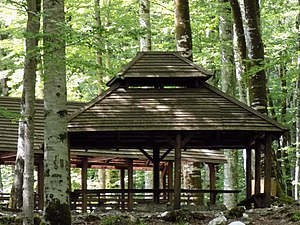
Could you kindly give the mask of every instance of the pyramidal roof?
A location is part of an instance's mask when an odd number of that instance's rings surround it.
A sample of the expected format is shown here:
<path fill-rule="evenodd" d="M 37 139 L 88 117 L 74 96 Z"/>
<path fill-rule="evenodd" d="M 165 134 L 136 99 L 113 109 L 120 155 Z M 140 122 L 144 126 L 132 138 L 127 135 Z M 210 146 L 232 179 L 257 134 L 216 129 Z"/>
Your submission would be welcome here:
<path fill-rule="evenodd" d="M 118 76 L 126 80 L 137 77 L 141 80 L 156 77 L 171 80 L 169 79 L 186 77 L 191 80 L 195 78 L 200 82 L 195 86 L 175 86 L 144 88 L 127 86 L 120 82 L 111 82 L 110 88 L 89 103 L 82 109 L 70 117 L 68 125 L 69 132 L 87 132 L 91 131 L 104 132 L 119 131 L 117 132 L 148 131 L 230 131 L 238 133 L 241 131 L 250 132 L 273 132 L 280 134 L 288 130 L 277 122 L 262 114 L 206 83 L 205 81 L 212 75 L 183 57 L 177 52 L 144 52 L 138 54 L 124 69 L 119 72 Z"/>
<path fill-rule="evenodd" d="M 119 78 L 123 79 L 150 78 L 155 78 L 157 79 L 162 78 L 166 79 L 167 78 L 171 79 L 174 78 L 201 78 L 202 80 L 206 80 L 210 78 L 213 74 L 196 65 L 189 60 L 182 56 L 180 52 L 166 52 L 152 51 L 150 52 L 139 52 L 136 57 L 121 70 L 119 72 L 116 78 L 112 79 L 108 84 L 110 86 L 115 80 Z"/>

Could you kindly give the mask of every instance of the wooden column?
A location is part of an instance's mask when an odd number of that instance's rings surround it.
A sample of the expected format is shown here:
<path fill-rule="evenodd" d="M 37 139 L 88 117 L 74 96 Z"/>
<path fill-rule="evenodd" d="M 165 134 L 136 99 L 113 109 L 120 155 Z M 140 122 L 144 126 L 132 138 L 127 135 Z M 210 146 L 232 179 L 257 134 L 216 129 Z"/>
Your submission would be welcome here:
<path fill-rule="evenodd" d="M 215 190 L 216 188 L 216 164 L 209 163 L 208 165 L 210 172 L 210 190 Z M 215 205 L 216 201 L 216 193 L 210 193 L 210 205 Z"/>
<path fill-rule="evenodd" d="M 159 161 L 160 153 L 160 149 L 157 147 L 156 146 L 153 150 L 153 192 L 154 190 L 153 197 L 154 203 L 157 204 L 159 203 L 159 199 L 160 193 L 159 194 L 160 182 L 160 170 L 159 165 L 160 159 Z"/>
<path fill-rule="evenodd" d="M 82 212 L 87 212 L 87 191 L 86 193 L 87 189 L 87 175 L 88 161 L 86 157 L 85 156 L 82 160 L 82 165 L 81 176 L 82 182 L 81 186 L 82 190 Z"/>
<path fill-rule="evenodd" d="M 128 164 L 128 190 L 129 188 L 132 192 L 133 187 L 133 160 L 131 159 L 129 159 L 127 160 Z M 133 210 L 133 193 L 131 192 L 128 192 L 128 210 Z"/>
<path fill-rule="evenodd" d="M 257 147 L 256 145 L 255 152 L 255 194 L 259 194 L 260 192 L 261 186 L 260 188 L 261 180 L 261 145 L 260 143 Z"/>
<path fill-rule="evenodd" d="M 122 168 L 120 170 L 120 188 L 122 192 L 121 197 L 121 208 L 124 209 L 125 207 L 125 192 L 124 194 L 125 186 L 125 170 L 126 169 Z"/>
<path fill-rule="evenodd" d="M 38 160 L 37 170 L 38 176 L 38 197 L 39 201 L 38 204 L 38 208 L 41 210 L 43 210 L 44 204 L 44 165 L 43 156 L 39 157 Z"/>
<path fill-rule="evenodd" d="M 168 189 L 173 189 L 173 162 L 168 162 Z M 173 199 L 172 197 L 173 195 L 170 191 L 168 194 L 168 200 L 170 204 L 173 203 Z"/>
<path fill-rule="evenodd" d="M 251 148 L 247 148 L 246 151 L 246 197 L 249 198 L 252 194 L 252 170 L 251 166 L 252 150 Z"/>
<path fill-rule="evenodd" d="M 271 179 L 272 173 L 271 175 L 272 163 L 272 148 L 271 143 L 272 145 L 272 139 L 271 135 L 267 134 L 266 133 L 265 142 L 265 162 L 264 181 L 264 190 L 265 198 L 263 203 L 263 207 L 270 207 L 271 203 Z"/>
<path fill-rule="evenodd" d="M 175 170 L 175 174 L 174 179 L 175 177 L 174 184 L 174 210 L 179 209 L 180 209 L 181 201 L 181 135 L 179 134 L 176 135 L 175 150 Z"/>

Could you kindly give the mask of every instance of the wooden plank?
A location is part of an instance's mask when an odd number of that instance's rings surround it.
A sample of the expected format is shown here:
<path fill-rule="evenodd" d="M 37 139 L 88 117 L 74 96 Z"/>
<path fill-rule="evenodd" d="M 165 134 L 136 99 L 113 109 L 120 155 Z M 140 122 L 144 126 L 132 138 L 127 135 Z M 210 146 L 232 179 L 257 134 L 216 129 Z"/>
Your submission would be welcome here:
<path fill-rule="evenodd" d="M 272 164 L 272 145 L 271 147 L 272 142 L 272 138 L 270 134 L 266 134 L 265 139 L 265 162 L 264 181 L 264 188 L 265 198 L 263 203 L 263 207 L 270 207 L 271 205 L 271 188 Z"/>
<path fill-rule="evenodd" d="M 181 207 L 181 167 L 181 136 L 179 132 L 176 136 L 175 147 L 175 158 L 174 160 L 175 164 L 174 187 L 174 207 L 173 205 L 174 210 L 182 208 Z"/>
<path fill-rule="evenodd" d="M 133 176 L 133 160 L 131 159 L 129 159 L 127 160 L 128 164 L 128 188 L 129 190 L 133 189 L 134 185 Z M 128 210 L 133 210 L 133 194 L 129 192 L 128 195 Z"/>
<path fill-rule="evenodd" d="M 87 174 L 88 162 L 86 157 L 85 156 L 82 160 L 82 164 L 81 177 L 82 182 L 81 186 L 83 191 L 82 196 L 82 212 L 87 212 L 87 192 L 86 194 L 87 186 Z"/>
<path fill-rule="evenodd" d="M 251 166 L 252 162 L 252 150 L 249 146 L 246 150 L 246 197 L 249 198 L 252 194 L 252 170 Z"/>
<path fill-rule="evenodd" d="M 255 189 L 254 187 L 255 193 L 253 194 L 257 194 L 261 193 L 261 181 L 260 183 L 261 177 L 261 149 L 262 147 L 260 143 L 259 145 L 255 147 Z M 262 207 L 259 205 L 255 205 L 256 209 L 258 207 Z"/>
<path fill-rule="evenodd" d="M 210 205 L 215 205 L 216 201 L 216 196 L 214 191 L 216 188 L 216 165 L 211 163 L 209 163 L 208 166 L 209 166 L 210 174 L 209 173 L 210 179 Z"/>
<path fill-rule="evenodd" d="M 153 200 L 155 204 L 158 204 L 159 202 L 159 198 L 160 194 L 159 190 L 160 186 L 160 166 L 159 168 L 160 159 L 159 161 L 160 155 L 160 148 L 158 147 L 154 147 L 153 150 L 153 185 L 154 193 Z"/>

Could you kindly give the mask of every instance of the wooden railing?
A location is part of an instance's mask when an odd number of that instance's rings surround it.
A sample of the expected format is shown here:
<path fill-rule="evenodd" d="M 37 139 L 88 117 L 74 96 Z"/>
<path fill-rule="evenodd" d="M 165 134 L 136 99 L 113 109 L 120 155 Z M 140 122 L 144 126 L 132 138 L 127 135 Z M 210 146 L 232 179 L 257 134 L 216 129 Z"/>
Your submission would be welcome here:
<path fill-rule="evenodd" d="M 127 209 L 131 210 L 140 204 L 145 203 L 149 203 L 153 202 L 154 190 L 152 189 L 127 189 L 123 190 L 115 189 L 95 189 L 93 190 L 75 190 L 71 195 L 71 208 L 74 210 L 90 211 L 96 208 L 107 209 Z M 193 203 L 196 205 L 200 205 L 202 202 L 200 195 L 207 193 L 210 195 L 210 202 L 209 204 L 213 205 L 216 203 L 217 195 L 224 193 L 239 193 L 241 190 L 191 190 L 181 189 L 181 204 L 189 204 Z M 172 204 L 173 195 L 174 191 L 173 189 L 164 189 L 166 190 L 159 189 L 159 203 L 168 203 Z"/>

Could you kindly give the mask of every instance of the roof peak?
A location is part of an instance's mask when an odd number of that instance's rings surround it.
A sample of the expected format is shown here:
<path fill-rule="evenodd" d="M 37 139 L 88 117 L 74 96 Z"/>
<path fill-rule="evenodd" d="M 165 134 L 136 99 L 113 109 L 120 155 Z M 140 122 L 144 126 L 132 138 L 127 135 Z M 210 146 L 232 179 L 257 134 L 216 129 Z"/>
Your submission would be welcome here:
<path fill-rule="evenodd" d="M 148 51 L 144 52 L 138 52 L 136 56 L 124 67 L 119 71 L 116 78 L 112 79 L 108 84 L 109 86 L 117 80 L 122 79 L 131 82 L 131 81 L 136 85 L 143 85 L 146 80 L 147 84 L 151 83 L 155 84 L 158 81 L 163 79 L 168 85 L 172 85 L 172 82 L 180 80 L 182 84 L 191 80 L 200 80 L 204 82 L 212 76 L 213 74 L 198 66 L 188 59 L 182 56 L 183 52 L 173 51 Z"/>

